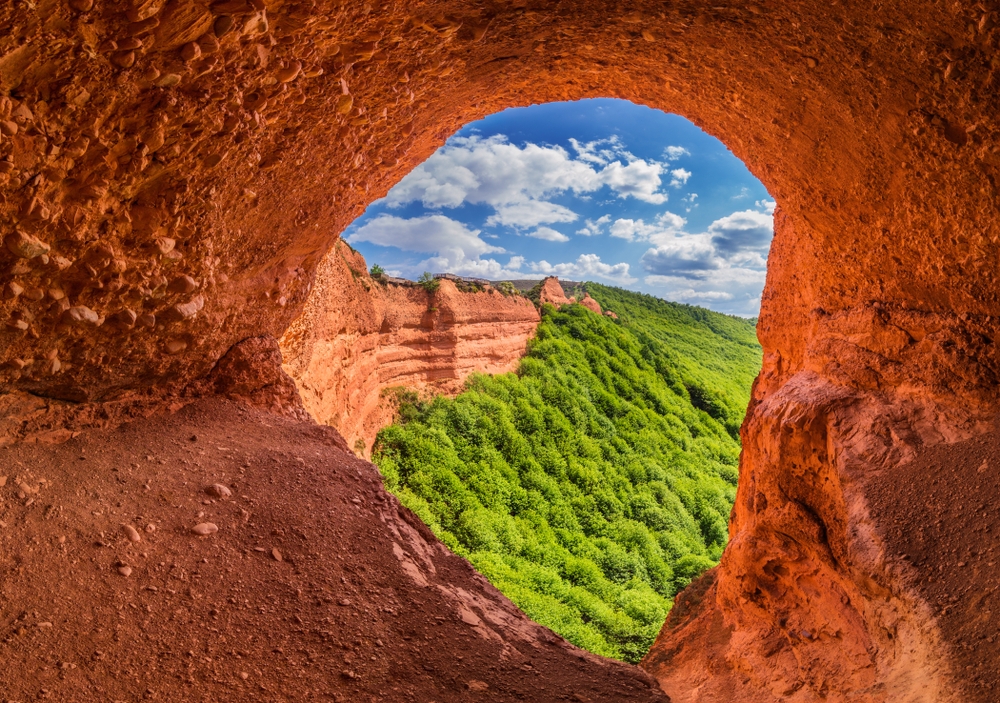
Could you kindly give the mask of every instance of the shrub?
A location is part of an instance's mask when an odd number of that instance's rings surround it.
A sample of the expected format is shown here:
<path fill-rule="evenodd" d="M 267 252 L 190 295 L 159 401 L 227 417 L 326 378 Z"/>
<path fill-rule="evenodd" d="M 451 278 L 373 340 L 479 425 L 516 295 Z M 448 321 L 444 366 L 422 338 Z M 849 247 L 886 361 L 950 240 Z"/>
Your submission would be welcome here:
<path fill-rule="evenodd" d="M 739 446 L 732 429 L 739 427 L 762 356 L 752 326 L 742 320 L 588 282 L 587 289 L 602 305 L 619 311 L 619 324 L 577 306 L 542 306 L 542 320 L 517 373 L 497 376 L 472 375 L 457 398 L 425 400 L 405 389 L 389 390 L 399 404 L 399 422 L 379 433 L 373 454 L 390 490 L 419 515 L 451 549 L 466 558 L 532 618 L 592 652 L 637 663 L 660 630 L 676 592 L 717 561 L 727 538 L 726 523 L 734 500 Z"/>
<path fill-rule="evenodd" d="M 440 287 L 440 280 L 436 278 L 429 272 L 424 272 L 417 281 L 421 287 L 430 294 L 434 294 Z"/>
<path fill-rule="evenodd" d="M 386 274 L 384 268 L 377 264 L 373 264 L 370 270 L 370 275 L 372 279 L 380 280 L 384 278 Z"/>

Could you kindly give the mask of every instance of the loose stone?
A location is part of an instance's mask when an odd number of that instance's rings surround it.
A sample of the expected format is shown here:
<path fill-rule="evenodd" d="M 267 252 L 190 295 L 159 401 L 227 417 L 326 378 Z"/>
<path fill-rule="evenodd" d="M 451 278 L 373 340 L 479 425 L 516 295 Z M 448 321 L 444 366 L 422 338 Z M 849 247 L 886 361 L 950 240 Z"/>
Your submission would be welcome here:
<path fill-rule="evenodd" d="M 219 528 L 213 523 L 200 523 L 192 528 L 193 533 L 200 536 L 208 536 L 217 533 Z"/>
<path fill-rule="evenodd" d="M 139 533 L 133 526 L 129 525 L 123 525 L 123 531 L 131 542 L 137 543 L 141 541 L 141 537 Z"/>
<path fill-rule="evenodd" d="M 226 486 L 222 484 L 214 484 L 205 488 L 205 493 L 215 498 L 222 499 L 230 497 L 232 494 L 231 490 Z"/>

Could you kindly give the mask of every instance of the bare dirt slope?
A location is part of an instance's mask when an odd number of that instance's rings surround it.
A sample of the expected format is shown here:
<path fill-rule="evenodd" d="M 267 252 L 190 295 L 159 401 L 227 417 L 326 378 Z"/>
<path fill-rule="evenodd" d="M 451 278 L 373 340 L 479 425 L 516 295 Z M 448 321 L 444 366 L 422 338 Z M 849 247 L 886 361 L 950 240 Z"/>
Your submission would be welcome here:
<path fill-rule="evenodd" d="M 637 668 L 588 655 L 526 619 L 462 559 L 450 554 L 414 516 L 383 490 L 375 467 L 350 455 L 335 430 L 212 399 L 110 430 L 88 431 L 58 447 L 18 444 L 0 453 L 0 611 L 0 699 L 11 701 L 368 701 L 667 701 L 651 678 Z M 215 534 L 197 536 L 191 529 L 207 522 L 219 527 Z M 205 491 L 217 483 L 233 493 L 221 498 Z"/>
<path fill-rule="evenodd" d="M 1000 426 L 992 432 L 956 444 L 940 445 L 923 450 L 909 465 L 877 477 L 869 487 L 873 515 L 883 527 L 883 536 L 890 558 L 907 564 L 901 568 L 907 581 L 918 590 L 934 612 L 964 684 L 966 699 L 991 703 L 1000 700 L 1000 572 L 1000 541 Z"/>

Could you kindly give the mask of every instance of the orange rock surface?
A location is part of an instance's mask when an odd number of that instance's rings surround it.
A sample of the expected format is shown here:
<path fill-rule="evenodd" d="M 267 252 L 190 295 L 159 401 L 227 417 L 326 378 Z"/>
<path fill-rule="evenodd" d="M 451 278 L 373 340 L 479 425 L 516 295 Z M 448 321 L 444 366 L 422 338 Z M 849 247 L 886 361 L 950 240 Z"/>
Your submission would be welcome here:
<path fill-rule="evenodd" d="M 282 336 L 323 281 L 320 264 L 340 232 L 463 124 L 505 108 L 552 100 L 615 96 L 684 115 L 727 144 L 765 184 L 780 208 L 759 327 L 765 362 L 743 430 L 744 453 L 729 546 L 717 571 L 687 595 L 644 664 L 675 701 L 994 701 L 999 638 L 970 640 L 946 623 L 954 610 L 978 611 L 996 633 L 997 615 L 982 606 L 983 588 L 949 586 L 947 605 L 933 602 L 915 585 L 944 577 L 946 562 L 908 563 L 885 513 L 872 509 L 871 498 L 944 445 L 975 442 L 998 412 L 1000 321 L 998 187 L 1000 183 L 1000 32 L 996 7 L 987 2 L 663 2 L 599 3 L 576 1 L 347 3 L 331 0 L 41 0 L 0 4 L 0 272 L 0 425 L 8 441 L 53 441 L 183 402 L 185 390 L 225 391 L 203 380 L 234 345 L 249 338 Z M 304 370 L 342 363 L 334 346 L 330 358 L 285 361 Z M 989 515 L 965 530 L 968 550 L 994 519 Z M 954 509 L 972 520 L 981 504 L 970 495 Z M 961 476 L 978 466 L 944 465 L 942 476 Z"/>
<path fill-rule="evenodd" d="M 580 304 L 594 312 L 599 315 L 602 314 L 602 310 L 600 304 L 587 293 L 579 302 Z"/>
<path fill-rule="evenodd" d="M 369 454 L 377 431 L 391 422 L 396 408 L 395 398 L 384 391 L 398 386 L 424 393 L 455 394 L 463 388 L 465 378 L 474 371 L 494 374 L 515 370 L 540 320 L 538 312 L 528 299 L 492 292 L 460 292 L 451 280 L 441 280 L 437 292 L 429 293 L 419 286 L 384 285 L 370 278 L 363 257 L 339 242 L 321 264 L 314 289 L 303 314 L 289 327 L 281 341 L 287 369 L 302 392 L 304 405 L 317 421 L 337 428 L 352 447 Z"/>
<path fill-rule="evenodd" d="M 565 293 L 557 277 L 551 276 L 543 280 L 541 289 L 539 293 L 539 301 L 543 304 L 548 303 L 558 307 L 574 302 L 566 297 Z"/>

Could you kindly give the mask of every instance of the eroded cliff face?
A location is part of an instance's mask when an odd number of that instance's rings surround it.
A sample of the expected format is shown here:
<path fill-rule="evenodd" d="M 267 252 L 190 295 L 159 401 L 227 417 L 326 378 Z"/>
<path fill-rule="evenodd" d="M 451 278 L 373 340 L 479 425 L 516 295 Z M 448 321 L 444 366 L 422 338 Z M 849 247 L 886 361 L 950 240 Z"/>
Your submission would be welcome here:
<path fill-rule="evenodd" d="M 305 406 L 318 422 L 336 427 L 354 449 L 368 457 L 378 430 L 391 422 L 398 402 L 386 389 L 403 388 L 426 394 L 455 394 L 463 388 L 465 378 L 472 372 L 501 373 L 515 370 L 540 320 L 537 309 L 525 298 L 492 292 L 460 292 L 451 280 L 441 280 L 437 292 L 429 293 L 421 287 L 379 283 L 369 277 L 364 258 L 339 241 L 321 264 L 310 299 L 302 315 L 287 329 L 281 341 L 287 371 L 299 386 Z"/>
<path fill-rule="evenodd" d="M 158 399 L 175 399 L 201 380 L 238 341 L 263 335 L 280 337 L 304 308 L 321 261 L 342 229 L 466 122 L 517 104 L 589 97 L 620 97 L 687 116 L 726 143 L 764 183 L 781 208 L 759 329 L 766 360 L 743 431 L 745 448 L 730 547 L 710 581 L 689 594 L 645 664 L 676 700 L 917 701 L 995 698 L 982 671 L 954 665 L 973 649 L 995 654 L 999 640 L 965 640 L 943 624 L 955 609 L 983 612 L 981 593 L 950 587 L 945 608 L 913 584 L 944 577 L 944 563 L 907 564 L 884 513 L 873 512 L 870 499 L 936 447 L 974 440 L 1000 407 L 995 341 L 1000 331 L 998 184 L 1000 177 L 1000 32 L 992 3 L 697 2 L 611 4 L 576 1 L 342 3 L 331 0 L 67 0 L 0 5 L 0 317 L 0 382 L 8 393 L 0 404 L 6 437 L 60 440 L 89 425 L 142 416 Z M 956 464 L 946 474 L 980 470 Z M 961 509 L 975 517 L 978 502 Z"/>

